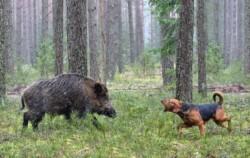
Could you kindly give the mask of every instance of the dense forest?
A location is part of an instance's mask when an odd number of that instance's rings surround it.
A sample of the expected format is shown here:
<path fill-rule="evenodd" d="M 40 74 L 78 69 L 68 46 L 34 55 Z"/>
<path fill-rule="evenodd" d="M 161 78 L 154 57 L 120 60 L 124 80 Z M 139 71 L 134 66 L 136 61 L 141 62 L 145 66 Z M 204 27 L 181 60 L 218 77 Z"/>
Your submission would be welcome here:
<path fill-rule="evenodd" d="M 249 110 L 250 98 L 250 1 L 244 0 L 0 0 L 0 157 L 171 157 L 248 157 L 250 153 L 248 146 L 249 142 L 250 124 Z M 95 83 L 94 92 L 102 94 L 102 89 L 107 89 L 113 107 L 117 114 L 116 118 L 112 119 L 94 114 L 88 115 L 83 119 L 73 119 L 69 122 L 60 117 L 45 116 L 37 131 L 33 133 L 32 128 L 22 130 L 23 113 L 19 109 L 24 91 L 37 81 L 50 81 L 58 75 L 75 73 L 88 78 Z M 230 134 L 212 123 L 207 126 L 207 135 L 203 140 L 195 128 L 189 129 L 184 132 L 184 137 L 179 138 L 175 129 L 181 120 L 175 115 L 163 113 L 161 102 L 162 98 L 175 98 L 182 102 L 195 103 L 210 103 L 214 91 L 224 92 L 224 109 L 232 116 L 233 130 Z M 50 97 L 55 95 L 41 85 L 39 91 L 33 92 L 42 98 L 45 92 Z M 91 124 L 93 118 L 101 124 L 97 128 Z M 77 84 L 73 80 L 67 80 L 64 84 Z M 53 89 L 53 84 L 49 84 L 48 88 Z"/>

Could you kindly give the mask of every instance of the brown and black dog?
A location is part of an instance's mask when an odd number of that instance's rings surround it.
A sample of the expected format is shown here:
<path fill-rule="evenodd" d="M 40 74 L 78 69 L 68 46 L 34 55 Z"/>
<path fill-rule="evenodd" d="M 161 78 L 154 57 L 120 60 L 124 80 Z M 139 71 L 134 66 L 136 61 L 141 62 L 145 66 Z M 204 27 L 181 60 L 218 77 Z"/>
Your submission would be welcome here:
<path fill-rule="evenodd" d="M 208 120 L 213 119 L 216 124 L 224 128 L 227 128 L 230 133 L 231 131 L 231 117 L 227 116 L 224 111 L 224 108 L 222 107 L 223 101 L 223 94 L 220 92 L 215 92 L 213 95 L 213 99 L 215 103 L 198 105 L 184 103 L 176 99 L 165 99 L 161 101 L 164 107 L 164 112 L 171 112 L 175 113 L 180 116 L 184 123 L 179 124 L 178 126 L 178 130 L 181 135 L 182 133 L 182 129 L 184 128 L 188 128 L 194 126 L 198 126 L 200 131 L 201 136 L 205 136 L 205 125 Z M 225 126 L 223 123 L 227 121 L 229 126 Z M 216 101 L 216 97 L 219 97 L 219 101 L 217 103 Z"/>

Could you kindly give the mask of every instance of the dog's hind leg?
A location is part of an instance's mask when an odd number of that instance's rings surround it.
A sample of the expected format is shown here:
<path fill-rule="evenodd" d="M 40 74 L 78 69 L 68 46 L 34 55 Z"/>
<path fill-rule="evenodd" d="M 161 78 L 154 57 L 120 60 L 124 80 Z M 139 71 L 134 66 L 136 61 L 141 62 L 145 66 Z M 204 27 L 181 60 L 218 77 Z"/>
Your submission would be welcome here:
<path fill-rule="evenodd" d="M 200 131 L 200 135 L 203 136 L 205 136 L 205 125 L 203 124 L 199 124 L 201 125 L 198 125 Z"/>
<path fill-rule="evenodd" d="M 224 111 L 224 109 L 219 109 L 219 111 L 218 109 L 214 118 L 214 122 L 221 127 L 226 128 L 228 128 L 226 129 L 230 132 L 232 131 L 231 122 L 231 117 L 227 116 Z M 227 122 L 228 122 L 228 126 L 227 127 L 222 123 Z"/>

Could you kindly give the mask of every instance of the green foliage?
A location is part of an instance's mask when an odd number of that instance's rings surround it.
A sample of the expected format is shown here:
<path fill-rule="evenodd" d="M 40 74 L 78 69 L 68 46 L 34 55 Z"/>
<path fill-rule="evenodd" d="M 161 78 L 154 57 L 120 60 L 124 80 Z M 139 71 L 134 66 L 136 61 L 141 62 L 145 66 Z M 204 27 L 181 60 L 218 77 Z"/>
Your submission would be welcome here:
<path fill-rule="evenodd" d="M 139 58 L 139 62 L 133 64 L 129 70 L 133 72 L 135 76 L 141 76 L 150 75 L 154 75 L 155 73 L 156 68 L 159 68 L 160 54 L 158 51 L 158 49 L 154 49 L 152 50 L 148 50 L 140 54 Z"/>
<path fill-rule="evenodd" d="M 245 75 L 243 70 L 243 66 L 241 61 L 236 61 L 230 64 L 230 66 L 226 67 L 225 67 L 222 55 L 222 52 L 220 52 L 220 48 L 219 46 L 212 43 L 210 43 L 208 47 L 208 50 L 206 56 L 207 79 L 207 83 L 215 85 L 216 84 L 233 84 L 237 83 L 248 84 L 250 83 L 250 81 Z M 199 82 L 197 81 L 198 75 L 198 66 L 196 61 L 194 64 L 194 82 Z M 193 57 L 197 59 L 197 56 Z"/>
<path fill-rule="evenodd" d="M 151 5 L 154 9 L 154 14 L 157 16 L 161 26 L 161 34 L 165 35 L 164 36 L 163 43 L 164 43 L 161 49 L 161 53 L 168 55 L 175 54 L 177 46 L 178 24 L 178 19 L 170 17 L 170 13 L 173 12 L 177 12 L 178 14 L 179 6 L 179 1 L 173 0 L 150 0 L 150 3 Z"/>
<path fill-rule="evenodd" d="M 209 44 L 208 47 L 208 49 L 206 59 L 207 69 L 207 73 L 210 74 L 210 73 L 216 75 L 218 74 L 220 70 L 224 68 L 223 58 L 222 56 L 222 52 L 220 52 L 220 47 L 217 45 L 213 44 Z"/>
<path fill-rule="evenodd" d="M 220 72 L 220 74 L 216 77 L 215 75 L 214 78 L 218 78 L 219 82 L 226 84 L 236 83 L 240 84 L 244 84 L 248 85 L 250 83 L 250 79 L 245 76 L 243 69 L 243 62 L 239 61 L 233 62 L 235 63 L 230 64 L 230 66 Z M 215 80 L 214 82 L 216 82 Z"/>
<path fill-rule="evenodd" d="M 48 39 L 49 40 L 44 40 L 41 44 L 39 48 L 37 59 L 37 62 L 35 67 L 38 69 L 42 78 L 48 78 L 49 75 L 54 73 L 54 68 L 55 62 L 54 64 L 55 58 L 52 41 Z"/>
<path fill-rule="evenodd" d="M 157 54 L 160 54 L 156 52 L 158 51 L 150 50 L 152 51 L 147 51 L 141 54 L 140 59 L 139 58 L 141 66 L 143 69 L 143 71 L 145 75 L 149 74 L 153 74 L 154 70 L 155 72 L 156 65 L 160 59 L 159 55 Z"/>
<path fill-rule="evenodd" d="M 23 64 L 19 61 L 16 62 L 15 72 L 13 73 L 8 73 L 6 77 L 7 77 L 7 84 L 8 86 L 21 85 L 26 85 L 31 83 L 39 78 L 39 72 L 31 65 Z"/>

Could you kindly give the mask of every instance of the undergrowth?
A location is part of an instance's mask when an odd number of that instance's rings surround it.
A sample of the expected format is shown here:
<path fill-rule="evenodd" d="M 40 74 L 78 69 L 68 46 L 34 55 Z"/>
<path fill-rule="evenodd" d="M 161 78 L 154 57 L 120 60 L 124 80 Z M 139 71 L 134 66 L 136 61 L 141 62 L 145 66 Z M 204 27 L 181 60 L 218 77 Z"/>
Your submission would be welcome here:
<path fill-rule="evenodd" d="M 173 97 L 173 95 L 164 90 L 142 91 L 117 91 L 115 90 L 111 92 L 112 102 L 118 113 L 117 118 L 113 119 L 107 118 L 103 116 L 97 116 L 101 125 L 101 129 L 96 129 L 91 122 L 91 115 L 84 120 L 80 120 L 75 116 L 70 124 L 60 116 L 52 117 L 47 115 L 39 125 L 39 130 L 34 133 L 30 125 L 27 130 L 22 130 L 22 114 L 19 110 L 20 103 L 16 101 L 8 101 L 3 105 L 0 106 L 0 157 L 24 157 L 86 157 L 112 157 L 117 158 L 122 157 L 126 158 L 131 157 L 178 157 L 182 158 L 197 157 L 226 157 L 233 158 L 250 157 L 250 151 L 249 147 L 250 139 L 249 134 L 250 126 L 249 108 L 250 100 L 250 95 L 225 95 L 225 105 L 226 110 L 233 118 L 233 131 L 230 135 L 226 130 L 216 126 L 212 121 L 207 124 L 207 134 L 204 138 L 200 138 L 198 128 L 193 128 L 185 130 L 184 135 L 181 139 L 177 133 L 176 127 L 181 121 L 176 115 L 169 113 L 164 113 L 160 101 L 163 97 Z M 196 94 L 194 94 L 194 103 L 211 102 L 211 93 L 208 98 L 203 99 Z"/>

